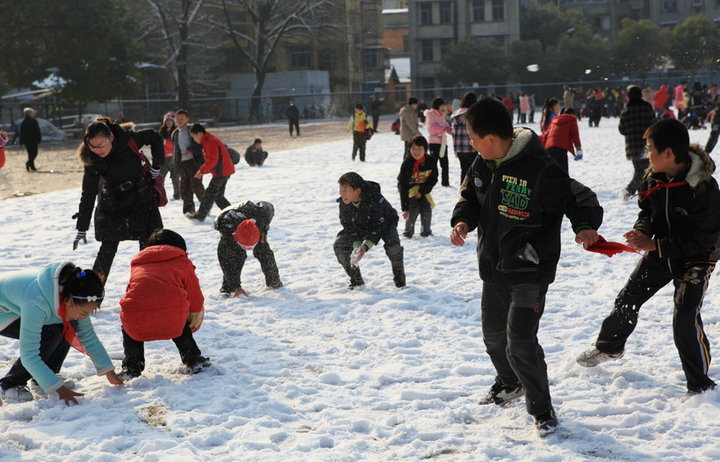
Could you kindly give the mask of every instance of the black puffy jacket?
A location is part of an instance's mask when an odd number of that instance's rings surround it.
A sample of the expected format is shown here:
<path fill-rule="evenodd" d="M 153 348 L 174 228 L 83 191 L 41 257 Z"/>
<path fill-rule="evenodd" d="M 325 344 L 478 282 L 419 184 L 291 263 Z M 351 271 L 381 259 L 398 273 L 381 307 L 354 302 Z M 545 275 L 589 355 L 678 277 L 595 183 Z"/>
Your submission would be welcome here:
<path fill-rule="evenodd" d="M 397 212 L 381 193 L 380 184 L 370 181 L 365 181 L 361 187 L 362 193 L 359 206 L 343 203 L 341 198 L 338 198 L 340 220 L 344 232 L 354 241 L 369 241 L 374 245 L 378 243 L 387 230 L 397 226 L 399 220 Z"/>

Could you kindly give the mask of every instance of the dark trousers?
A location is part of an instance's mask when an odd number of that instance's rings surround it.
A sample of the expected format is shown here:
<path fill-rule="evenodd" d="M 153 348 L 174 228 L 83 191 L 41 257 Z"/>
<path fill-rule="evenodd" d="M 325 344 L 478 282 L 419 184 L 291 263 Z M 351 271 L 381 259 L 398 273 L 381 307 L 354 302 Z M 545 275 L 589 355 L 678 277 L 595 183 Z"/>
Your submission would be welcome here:
<path fill-rule="evenodd" d="M 430 155 L 436 158 L 441 169 L 441 182 L 442 186 L 449 186 L 449 166 L 447 152 L 447 145 L 445 148 L 445 152 L 441 158 L 440 153 L 441 144 L 431 143 L 429 146 Z"/>
<path fill-rule="evenodd" d="M 224 177 L 215 176 L 211 179 L 200 203 L 196 217 L 200 219 L 205 219 L 210 211 L 214 202 L 220 209 L 224 209 L 232 204 L 224 197 L 225 188 L 230 176 Z"/>
<path fill-rule="evenodd" d="M 372 122 L 372 128 L 376 131 L 378 131 L 379 126 L 379 122 L 380 114 L 378 113 L 373 113 L 371 114 Z"/>
<path fill-rule="evenodd" d="M 334 252 L 338 261 L 351 279 L 351 284 L 363 283 L 361 273 L 359 267 L 350 265 L 350 259 L 351 255 L 354 250 L 352 239 L 343 231 L 338 234 L 334 244 Z M 402 267 L 402 277 L 404 282 L 403 251 L 395 223 L 390 225 L 388 229 L 383 233 L 382 239 L 384 243 L 384 250 L 390 261 L 393 269 L 393 273 L 396 278 L 400 277 L 400 270 Z"/>
<path fill-rule="evenodd" d="M 28 159 L 26 165 L 32 169 L 36 169 L 34 162 L 38 154 L 38 144 L 25 144 L 25 148 L 27 153 Z"/>
<path fill-rule="evenodd" d="M 559 147 L 551 147 L 547 149 L 548 155 L 566 172 L 568 172 L 568 155 L 567 150 Z"/>
<path fill-rule="evenodd" d="M 359 150 L 360 161 L 364 162 L 365 158 L 367 135 L 363 132 L 357 131 L 353 131 L 353 140 L 352 159 L 354 161 Z"/>
<path fill-rule="evenodd" d="M 297 136 L 301 135 L 300 134 L 299 127 L 299 118 L 290 117 L 288 120 L 290 137 L 293 133 L 293 128 L 294 126 Z"/>
<path fill-rule="evenodd" d="M 223 280 L 221 292 L 226 293 L 233 293 L 236 289 L 241 288 L 241 273 L 247 258 L 247 251 L 242 248 L 235 240 L 232 235 L 222 234 L 218 244 L 217 253 L 219 263 L 223 273 Z M 281 283 L 274 253 L 267 242 L 259 242 L 253 250 L 253 254 L 260 264 L 263 273 L 265 277 L 266 285 L 270 287 L 279 287 Z"/>
<path fill-rule="evenodd" d="M 649 165 L 649 159 L 645 158 L 641 159 L 633 159 L 632 161 L 634 169 L 634 173 L 632 178 L 630 182 L 626 188 L 627 192 L 631 195 L 635 194 L 638 190 L 642 183 L 645 172 Z"/>
<path fill-rule="evenodd" d="M 547 368 L 544 358 L 544 351 L 538 342 L 537 335 L 540 320 L 544 310 L 545 298 L 548 286 L 536 284 L 509 284 L 484 282 L 482 294 L 482 327 L 485 346 L 497 373 L 496 382 L 502 385 L 513 387 L 522 385 L 526 393 L 526 408 L 528 413 L 535 416 L 549 411 L 552 407 L 547 374 Z"/>
<path fill-rule="evenodd" d="M 144 348 L 144 342 L 135 340 L 131 337 L 122 329 L 124 353 L 124 358 L 122 362 L 122 367 L 137 373 L 141 373 L 145 369 Z M 201 353 L 193 337 L 192 332 L 188 324 L 186 324 L 180 336 L 172 339 L 176 346 L 180 354 L 183 364 L 190 365 L 194 364 L 201 355 Z"/>
<path fill-rule="evenodd" d="M 119 241 L 103 240 L 93 265 L 93 271 L 107 277 L 110 270 L 119 246 Z M 143 250 L 147 245 L 148 235 L 139 240 L 139 250 Z"/>
<path fill-rule="evenodd" d="M 716 125 L 712 125 L 711 132 L 705 148 L 706 153 L 710 154 L 716 145 L 718 140 L 718 137 L 720 133 L 720 126 Z"/>
<path fill-rule="evenodd" d="M 205 189 L 201 180 L 194 177 L 198 169 L 192 159 L 191 159 L 180 162 L 180 194 L 183 201 L 183 213 L 195 213 L 195 205 L 193 197 L 193 194 L 201 201 L 204 195 Z"/>
<path fill-rule="evenodd" d="M 626 284 L 616 298 L 613 310 L 603 323 L 596 344 L 599 350 L 608 353 L 623 352 L 627 339 L 636 328 L 640 307 L 671 280 L 674 286 L 673 336 L 687 380 L 687 388 L 691 391 L 701 391 L 714 387 L 714 383 L 707 375 L 711 359 L 709 343 L 704 331 L 701 315 L 702 301 L 715 265 L 701 262 L 688 267 L 681 267 L 671 272 L 667 262 L 650 253 L 639 262 Z"/>
<path fill-rule="evenodd" d="M 534 123 L 534 117 L 535 113 L 534 109 L 531 109 L 528 114 L 528 123 Z M 579 117 L 579 114 L 578 115 Z"/>
<path fill-rule="evenodd" d="M 70 346 L 64 339 L 62 334 L 63 330 L 63 324 L 50 324 L 42 327 L 40 339 L 39 350 L 40 358 L 56 375 L 60 370 L 69 350 Z M 17 386 L 25 386 L 28 380 L 32 377 L 22 364 L 21 360 L 17 359 L 9 371 L 0 381 L 0 387 L 4 390 Z M 1 336 L 17 339 L 20 339 L 20 329 L 21 319 L 17 319 L 0 332 Z M 71 320 L 71 324 L 75 329 L 78 322 Z"/>
<path fill-rule="evenodd" d="M 472 164 L 478 154 L 474 152 L 466 153 L 460 152 L 457 153 L 459 160 L 461 169 L 460 180 L 461 184 L 463 183 L 464 179 Z"/>
<path fill-rule="evenodd" d="M 403 159 L 404 159 L 412 154 L 410 154 L 410 149 L 412 145 L 412 142 L 407 141 L 405 142 L 404 143 L 404 150 Z"/>
<path fill-rule="evenodd" d="M 178 199 L 181 197 L 180 192 L 180 172 L 173 168 L 174 164 L 171 157 L 166 157 L 164 162 L 161 168 L 159 173 L 163 178 L 164 181 L 169 172 L 171 180 L 173 187 L 173 198 Z"/>
<path fill-rule="evenodd" d="M 427 236 L 431 234 L 432 208 L 427 200 L 424 196 L 418 199 L 416 198 L 409 198 L 408 208 L 409 214 L 408 218 L 406 221 L 404 235 L 407 237 L 412 237 L 415 229 L 415 225 L 418 215 L 421 217 L 421 235 Z"/>

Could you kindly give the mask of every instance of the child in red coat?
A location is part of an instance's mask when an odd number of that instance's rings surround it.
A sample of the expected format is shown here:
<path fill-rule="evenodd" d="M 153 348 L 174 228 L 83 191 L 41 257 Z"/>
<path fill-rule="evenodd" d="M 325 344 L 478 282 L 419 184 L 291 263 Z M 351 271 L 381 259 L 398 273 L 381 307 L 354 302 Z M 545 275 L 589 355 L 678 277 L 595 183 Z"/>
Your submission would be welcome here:
<path fill-rule="evenodd" d="M 553 118 L 547 130 L 544 131 L 540 137 L 541 142 L 548 153 L 563 169 L 566 173 L 568 170 L 568 163 L 567 156 L 568 152 L 574 155 L 575 160 L 581 160 L 583 156 L 581 146 L 577 121 L 573 108 L 567 108 L 559 115 Z"/>
<path fill-rule="evenodd" d="M 120 300 L 124 355 L 121 375 L 125 380 L 140 376 L 145 366 L 143 342 L 172 339 L 179 351 L 182 361 L 192 373 L 200 373 L 211 365 L 208 358 L 203 357 L 192 335 L 202 324 L 204 312 L 204 299 L 194 267 L 187 254 L 185 240 L 178 234 L 168 229 L 160 229 L 151 234 L 146 247 L 131 260 L 131 274 L 126 293 Z"/>

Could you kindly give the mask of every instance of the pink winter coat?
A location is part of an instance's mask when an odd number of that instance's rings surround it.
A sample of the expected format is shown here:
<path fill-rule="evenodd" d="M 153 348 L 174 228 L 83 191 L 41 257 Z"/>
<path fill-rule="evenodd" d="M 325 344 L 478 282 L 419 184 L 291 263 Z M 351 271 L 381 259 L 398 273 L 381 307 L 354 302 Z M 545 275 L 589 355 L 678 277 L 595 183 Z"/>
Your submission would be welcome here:
<path fill-rule="evenodd" d="M 120 299 L 122 327 L 129 336 L 138 341 L 149 341 L 175 338 L 181 335 L 190 313 L 203 311 L 204 299 L 193 264 L 182 249 L 167 245 L 157 245 L 148 247 L 138 253 L 131 262 L 131 273 L 125 296 Z"/>
<path fill-rule="evenodd" d="M 429 144 L 442 144 L 442 135 L 447 133 L 448 134 L 452 133 L 451 127 L 444 114 L 437 110 L 433 109 L 429 109 L 424 112 L 429 133 L 428 140 Z"/>

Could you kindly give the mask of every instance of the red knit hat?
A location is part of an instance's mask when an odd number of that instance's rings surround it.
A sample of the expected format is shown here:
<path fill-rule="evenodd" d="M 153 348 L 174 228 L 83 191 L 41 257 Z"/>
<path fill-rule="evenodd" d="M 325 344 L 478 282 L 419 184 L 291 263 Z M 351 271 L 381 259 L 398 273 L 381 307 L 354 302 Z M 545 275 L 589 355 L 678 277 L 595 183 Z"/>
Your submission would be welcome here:
<path fill-rule="evenodd" d="M 246 250 L 252 250 L 259 241 L 260 233 L 254 219 L 246 219 L 237 226 L 233 235 L 235 239 L 242 248 Z"/>

